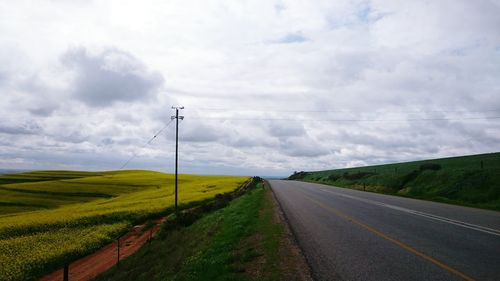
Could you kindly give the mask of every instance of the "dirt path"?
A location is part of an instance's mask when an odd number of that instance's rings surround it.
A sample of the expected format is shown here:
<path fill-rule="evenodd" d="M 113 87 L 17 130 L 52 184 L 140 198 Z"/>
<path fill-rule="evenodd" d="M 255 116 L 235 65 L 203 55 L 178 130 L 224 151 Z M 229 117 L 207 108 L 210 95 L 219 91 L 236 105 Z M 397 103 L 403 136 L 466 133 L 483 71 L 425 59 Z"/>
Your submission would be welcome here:
<path fill-rule="evenodd" d="M 75 261 L 69 265 L 69 281 L 82 281 L 89 280 L 104 272 L 116 264 L 118 259 L 118 243 L 114 242 L 105 246 L 94 253 L 90 255 Z M 153 236 L 160 228 L 161 222 L 166 218 L 164 218 L 157 221 L 153 227 L 143 232 L 144 225 L 138 225 L 133 227 L 131 231 L 119 239 L 120 249 L 119 247 L 120 256 L 120 260 L 134 253 Z M 59 281 L 63 280 L 64 269 L 62 268 L 41 278 L 40 281 Z"/>

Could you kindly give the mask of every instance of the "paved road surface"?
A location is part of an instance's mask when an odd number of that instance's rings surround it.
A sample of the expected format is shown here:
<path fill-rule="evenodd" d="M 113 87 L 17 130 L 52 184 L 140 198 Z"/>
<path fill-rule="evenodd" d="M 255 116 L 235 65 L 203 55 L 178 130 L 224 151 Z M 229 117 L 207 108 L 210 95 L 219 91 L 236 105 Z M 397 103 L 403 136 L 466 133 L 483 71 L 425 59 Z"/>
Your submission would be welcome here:
<path fill-rule="evenodd" d="M 495 280 L 500 280 L 500 212 L 482 210 L 424 201 L 301 182 L 272 180 L 270 184 L 303 250 L 317 280 Z"/>

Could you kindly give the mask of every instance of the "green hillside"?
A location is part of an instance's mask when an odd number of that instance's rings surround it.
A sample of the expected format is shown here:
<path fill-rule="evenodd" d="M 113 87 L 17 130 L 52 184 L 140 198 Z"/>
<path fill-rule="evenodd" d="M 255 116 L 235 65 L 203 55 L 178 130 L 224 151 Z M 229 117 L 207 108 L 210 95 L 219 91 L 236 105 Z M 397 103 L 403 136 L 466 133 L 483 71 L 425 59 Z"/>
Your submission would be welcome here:
<path fill-rule="evenodd" d="M 302 180 L 368 191 L 384 193 L 437 201 L 491 209 L 500 210 L 500 153 L 484 154 L 401 163 L 311 172 L 301 172 L 295 173 L 288 178 L 292 180 Z"/>

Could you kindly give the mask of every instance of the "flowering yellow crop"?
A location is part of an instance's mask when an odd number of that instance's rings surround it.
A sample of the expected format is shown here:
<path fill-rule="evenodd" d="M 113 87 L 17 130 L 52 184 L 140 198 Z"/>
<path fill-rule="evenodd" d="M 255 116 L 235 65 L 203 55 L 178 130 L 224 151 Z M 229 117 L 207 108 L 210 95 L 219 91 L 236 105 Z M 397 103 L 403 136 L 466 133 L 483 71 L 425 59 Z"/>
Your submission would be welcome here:
<path fill-rule="evenodd" d="M 40 198 L 50 198 L 51 193 L 57 196 L 66 191 L 70 196 L 64 196 L 64 201 L 58 208 L 0 215 L 0 276 L 0 280 L 29 280 L 51 271 L 80 256 L 90 253 L 106 243 L 117 238 L 118 233 L 125 231 L 133 224 L 171 211 L 174 202 L 173 189 L 173 176 L 156 172 L 140 171 L 123 171 L 119 172 L 109 172 L 96 176 L 23 184 L 7 184 L 2 187 L 27 190 L 23 193 L 37 191 L 29 194 L 40 194 Z M 211 198 L 218 194 L 232 191 L 245 182 L 249 177 L 207 176 L 179 175 L 179 205 Z M 68 203 L 67 198 L 77 197 L 80 193 L 84 195 L 91 192 L 100 192 L 116 197 L 97 199 L 82 203 Z M 128 185 L 132 191 L 126 190 Z"/>

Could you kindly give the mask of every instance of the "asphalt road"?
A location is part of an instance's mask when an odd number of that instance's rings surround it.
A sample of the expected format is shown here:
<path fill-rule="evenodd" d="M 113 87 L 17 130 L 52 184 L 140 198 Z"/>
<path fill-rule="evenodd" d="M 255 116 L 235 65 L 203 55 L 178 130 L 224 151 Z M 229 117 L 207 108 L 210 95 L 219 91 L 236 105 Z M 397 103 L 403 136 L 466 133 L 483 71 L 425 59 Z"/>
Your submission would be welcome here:
<path fill-rule="evenodd" d="M 467 280 L 500 280 L 500 212 L 463 207 L 359 191 L 323 185 L 291 181 L 271 180 L 270 184 L 311 267 L 315 279 L 320 280 Z"/>

